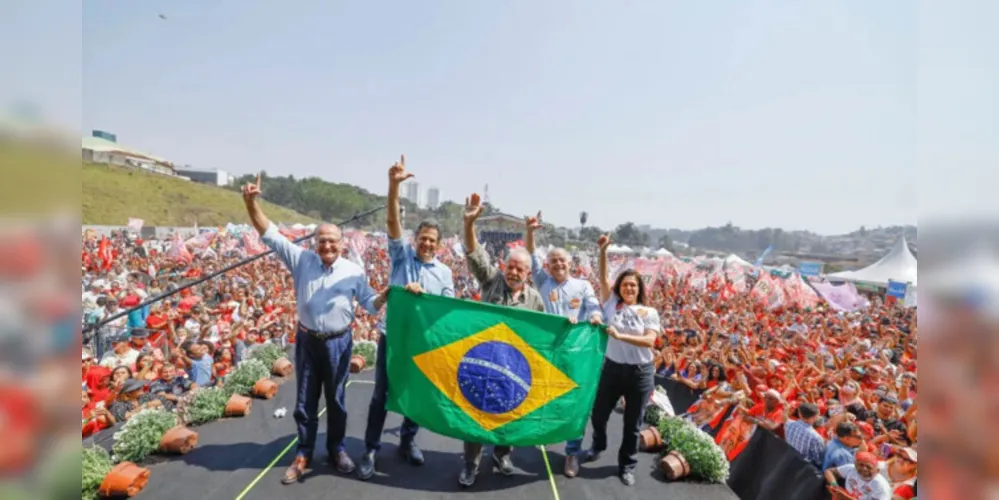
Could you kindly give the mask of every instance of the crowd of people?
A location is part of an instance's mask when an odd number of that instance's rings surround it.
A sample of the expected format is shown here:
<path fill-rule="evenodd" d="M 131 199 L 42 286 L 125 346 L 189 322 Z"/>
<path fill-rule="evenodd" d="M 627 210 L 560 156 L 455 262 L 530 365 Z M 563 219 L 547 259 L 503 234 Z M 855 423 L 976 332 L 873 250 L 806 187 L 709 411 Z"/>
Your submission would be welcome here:
<path fill-rule="evenodd" d="M 634 257 L 606 255 L 607 239 L 596 249 L 579 249 L 575 254 L 535 247 L 533 236 L 539 218 L 525 218 L 526 248 L 492 248 L 497 266 L 521 265 L 525 254 L 530 283 L 550 294 L 541 282 L 563 265 L 568 276 L 592 287 L 608 320 L 615 312 L 606 308 L 607 300 L 629 294 L 620 290 L 623 274 L 635 276 L 636 302 L 658 318 L 648 352 L 655 374 L 705 392 L 690 409 L 675 409 L 699 425 L 718 429 L 718 442 L 733 459 L 754 432 L 775 432 L 824 474 L 830 485 L 840 486 L 856 499 L 912 499 L 917 494 L 916 311 L 874 299 L 866 309 L 839 311 L 818 300 L 776 301 L 757 292 L 754 282 L 770 278 L 754 269 L 720 269 L 700 271 L 695 264 L 671 258 L 657 260 L 650 273 Z M 263 250 L 251 229 L 234 227 L 203 232 L 184 242 L 178 237 L 148 242 L 132 231 L 84 235 L 82 265 L 84 325 L 103 323 L 88 334 L 82 356 L 83 433 L 85 437 L 120 423 L 142 408 L 173 408 L 189 391 L 218 383 L 253 344 L 278 343 L 284 347 L 301 342 L 293 277 L 281 259 L 268 256 L 189 288 L 186 284 Z M 344 231 L 343 258 L 356 262 L 364 271 L 371 290 L 382 291 L 392 282 L 393 260 L 389 234 Z M 439 237 L 432 257 L 451 272 L 454 296 L 476 301 L 493 292 L 481 286 L 481 262 L 459 250 L 470 241 Z M 350 328 L 354 339 L 379 340 L 383 312 L 373 313 L 358 303 Z M 577 443 L 567 443 L 568 457 L 588 458 Z M 179 288 L 177 294 L 137 309 L 150 298 Z M 572 477 L 580 465 L 569 458 L 564 468 Z M 301 234 L 287 228 L 281 232 L 288 238 Z"/>

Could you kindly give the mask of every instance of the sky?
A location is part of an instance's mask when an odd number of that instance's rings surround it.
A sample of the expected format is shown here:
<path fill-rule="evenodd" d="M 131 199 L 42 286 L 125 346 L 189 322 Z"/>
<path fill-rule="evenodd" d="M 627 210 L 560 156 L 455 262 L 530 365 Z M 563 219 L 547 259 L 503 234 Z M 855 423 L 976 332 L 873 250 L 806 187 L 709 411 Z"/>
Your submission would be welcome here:
<path fill-rule="evenodd" d="M 912 224 L 927 213 L 999 210 L 992 186 L 999 185 L 997 131 L 997 73 L 981 64 L 988 47 L 999 47 L 999 37 L 987 22 L 999 13 L 997 2 L 975 2 L 977 10 L 954 13 L 909 0 L 816 2 L 784 1 L 711 2 L 648 0 L 626 2 L 512 1 L 365 2 L 228 0 L 85 0 L 78 32 L 83 41 L 80 65 L 61 67 L 63 78 L 79 68 L 81 134 L 95 128 L 114 132 L 122 144 L 185 164 L 242 174 L 263 170 L 272 175 L 316 176 L 385 193 L 387 169 L 402 153 L 423 189 L 436 185 L 445 199 L 458 200 L 489 185 L 489 199 L 505 212 L 520 215 L 542 211 L 547 222 L 577 226 L 579 211 L 589 212 L 589 224 L 608 228 L 624 222 L 690 229 L 731 223 L 746 228 L 778 227 L 834 234 L 881 225 Z M 38 92 L 69 80 L 21 85 Z M 47 1 L 17 7 L 41 16 Z"/>

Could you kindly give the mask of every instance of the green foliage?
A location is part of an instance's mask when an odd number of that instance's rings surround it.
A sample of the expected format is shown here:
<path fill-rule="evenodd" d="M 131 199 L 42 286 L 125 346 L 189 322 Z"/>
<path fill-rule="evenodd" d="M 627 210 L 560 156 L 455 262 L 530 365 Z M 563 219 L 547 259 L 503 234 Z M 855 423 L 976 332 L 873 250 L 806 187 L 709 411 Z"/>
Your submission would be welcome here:
<path fill-rule="evenodd" d="M 113 463 L 109 454 L 104 448 L 97 446 L 83 447 L 82 460 L 82 486 L 81 499 L 86 500 L 97 500 L 99 497 L 97 493 L 99 487 L 105 477 L 113 467 Z"/>
<path fill-rule="evenodd" d="M 660 454 L 664 455 L 672 451 L 676 451 L 685 457 L 690 466 L 692 477 L 714 483 L 725 483 L 729 475 L 729 463 L 722 449 L 717 445 L 712 437 L 681 417 L 665 417 L 660 420 L 658 427 L 664 446 Z"/>
<path fill-rule="evenodd" d="M 649 425 L 658 426 L 658 425 L 664 414 L 664 410 L 657 405 L 653 404 L 649 404 L 646 410 L 644 421 Z"/>
<path fill-rule="evenodd" d="M 200 388 L 190 393 L 178 409 L 182 419 L 186 424 L 195 425 L 219 419 L 224 416 L 225 407 L 230 396 L 222 388 L 216 387 L 209 388 Z"/>
<path fill-rule="evenodd" d="M 250 348 L 247 358 L 260 360 L 266 367 L 272 367 L 274 363 L 280 358 L 285 356 L 285 352 L 279 345 L 272 343 L 268 343 L 264 344 L 259 344 Z"/>
<path fill-rule="evenodd" d="M 231 222 L 248 222 L 246 209 L 240 194 L 223 188 L 186 181 L 138 169 L 85 163 L 82 168 L 82 224 L 124 225 L 129 217 L 142 218 L 147 226 L 192 226 L 196 220 L 200 226 L 221 226 Z M 288 209 L 265 202 L 263 206 L 266 213 L 272 220 L 289 224 L 318 222 L 317 218 L 306 216 Z"/>
<path fill-rule="evenodd" d="M 358 340 L 354 343 L 352 352 L 353 354 L 362 356 L 365 360 L 365 366 L 369 367 L 373 366 L 377 358 L 377 343 L 366 340 Z"/>
<path fill-rule="evenodd" d="M 223 380 L 223 390 L 228 397 L 234 394 L 238 394 L 244 396 L 250 395 L 254 384 L 260 379 L 269 377 L 270 373 L 270 366 L 265 365 L 258 359 L 245 359 L 237 365 L 235 369 Z"/>
<path fill-rule="evenodd" d="M 176 426 L 178 422 L 175 415 L 162 409 L 144 409 L 127 420 L 122 429 L 115 434 L 112 449 L 113 454 L 112 458 L 115 463 L 126 461 L 140 462 L 158 449 L 162 438 L 168 430 Z"/>

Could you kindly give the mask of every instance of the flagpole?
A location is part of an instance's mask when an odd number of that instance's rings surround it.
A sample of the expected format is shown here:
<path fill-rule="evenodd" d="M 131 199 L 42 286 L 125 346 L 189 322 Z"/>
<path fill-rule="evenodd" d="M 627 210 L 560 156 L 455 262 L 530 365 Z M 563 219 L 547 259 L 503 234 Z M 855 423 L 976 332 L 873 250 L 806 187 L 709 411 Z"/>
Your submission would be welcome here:
<path fill-rule="evenodd" d="M 88 333 L 129 314 L 134 311 L 138 310 L 176 294 L 183 290 L 205 282 L 223 274 L 272 254 L 273 250 L 268 251 L 238 261 L 210 274 L 195 280 L 175 289 L 161 293 L 137 305 L 109 316 L 94 324 L 85 326 L 82 333 Z M 356 215 L 349 219 L 342 221 L 338 225 L 343 226 L 384 209 L 384 205 Z M 314 232 L 291 241 L 296 244 L 313 237 Z"/>

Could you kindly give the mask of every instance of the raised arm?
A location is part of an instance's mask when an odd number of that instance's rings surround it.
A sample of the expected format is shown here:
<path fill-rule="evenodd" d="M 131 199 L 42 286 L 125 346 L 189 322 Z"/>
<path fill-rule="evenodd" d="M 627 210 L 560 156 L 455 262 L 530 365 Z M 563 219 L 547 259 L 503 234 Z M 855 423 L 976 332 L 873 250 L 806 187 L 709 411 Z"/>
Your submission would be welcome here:
<path fill-rule="evenodd" d="M 483 209 L 479 195 L 474 193 L 466 201 L 464 216 L 464 244 L 469 270 L 479 283 L 483 284 L 492 280 L 499 271 L 492 266 L 489 258 L 485 251 L 478 243 L 475 233 L 475 222 L 480 215 Z"/>
<path fill-rule="evenodd" d="M 393 165 L 389 171 L 389 187 L 387 203 L 387 234 L 390 239 L 397 240 L 401 238 L 403 233 L 402 224 L 400 220 L 400 200 L 399 189 L 401 184 L 406 180 L 413 177 L 415 175 L 407 172 L 405 168 L 405 156 L 403 155 L 398 162 Z"/>
<path fill-rule="evenodd" d="M 535 252 L 536 248 L 534 235 L 534 231 L 541 227 L 541 212 L 539 211 L 537 216 L 525 218 L 525 247 L 531 256 L 532 262 L 532 269 L 531 271 L 532 279 L 536 288 L 540 289 L 544 284 L 547 274 L 544 268 L 543 262 L 536 256 Z"/>
<path fill-rule="evenodd" d="M 598 279 L 600 287 L 600 302 L 604 303 L 611 297 L 612 287 L 609 276 L 609 272 L 607 258 L 607 251 L 611 241 L 609 235 L 602 235 L 598 240 L 599 251 L 598 264 Z"/>
<path fill-rule="evenodd" d="M 271 224 L 259 204 L 258 197 L 261 192 L 261 178 L 258 172 L 254 183 L 248 183 L 243 186 L 242 191 L 243 197 L 251 222 L 258 234 L 263 235 L 267 230 Z"/>

